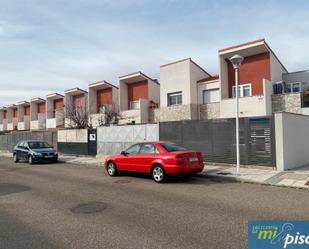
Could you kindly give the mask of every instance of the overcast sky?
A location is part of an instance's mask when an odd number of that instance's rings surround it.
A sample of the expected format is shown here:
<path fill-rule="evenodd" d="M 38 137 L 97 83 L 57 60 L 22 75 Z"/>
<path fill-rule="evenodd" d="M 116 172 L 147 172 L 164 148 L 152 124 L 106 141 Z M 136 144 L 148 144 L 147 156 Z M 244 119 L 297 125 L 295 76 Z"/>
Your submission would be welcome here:
<path fill-rule="evenodd" d="M 218 62 L 217 53 L 220 48 L 265 37 L 268 43 L 290 72 L 309 68 L 309 1 L 305 0 L 251 1 L 228 0 L 224 1 L 190 0 L 26 0 L 0 0 L 0 106 L 14 103 L 37 96 L 43 97 L 47 94 L 55 91 L 61 93 L 66 89 L 77 86 L 86 88 L 89 83 L 104 79 L 117 85 L 119 76 L 140 70 L 154 78 L 159 78 L 159 65 L 183 58 L 190 57 L 212 74 L 218 73 Z"/>

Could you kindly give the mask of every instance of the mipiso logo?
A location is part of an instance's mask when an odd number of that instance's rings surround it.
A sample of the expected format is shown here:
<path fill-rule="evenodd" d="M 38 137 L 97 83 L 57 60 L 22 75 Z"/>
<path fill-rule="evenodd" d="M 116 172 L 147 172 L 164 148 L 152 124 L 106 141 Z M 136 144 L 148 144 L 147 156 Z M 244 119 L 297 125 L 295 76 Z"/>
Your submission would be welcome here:
<path fill-rule="evenodd" d="M 309 248 L 309 221 L 249 221 L 248 226 L 248 249 L 257 249 L 264 248 L 262 249 L 274 248 L 272 249 L 281 248 L 287 248 L 291 249 L 298 248 Z"/>

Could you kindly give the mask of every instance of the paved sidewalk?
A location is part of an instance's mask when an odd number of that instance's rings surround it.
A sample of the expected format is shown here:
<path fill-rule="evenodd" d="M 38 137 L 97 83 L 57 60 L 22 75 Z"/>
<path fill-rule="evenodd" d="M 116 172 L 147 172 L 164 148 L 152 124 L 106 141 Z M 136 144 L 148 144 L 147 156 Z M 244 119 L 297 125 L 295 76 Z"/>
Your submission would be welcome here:
<path fill-rule="evenodd" d="M 309 189 L 309 166 L 300 168 L 294 170 L 286 171 L 282 172 L 269 169 L 254 167 L 251 168 L 243 167 L 240 168 L 240 175 L 236 175 L 236 167 L 228 166 L 219 166 L 207 165 L 202 173 L 203 175 L 223 178 L 230 179 L 242 182 L 247 182 L 254 183 L 271 185 L 280 186 Z"/>
<path fill-rule="evenodd" d="M 255 167 L 241 167 L 240 171 L 240 175 L 235 175 L 235 167 L 224 165 L 206 165 L 204 171 L 200 175 L 204 176 L 208 176 L 233 180 L 241 182 L 245 182 L 278 186 L 283 186 L 288 187 L 309 189 L 309 166 L 300 168 L 294 170 L 281 172 L 266 168 L 266 167 L 261 168 Z M 87 156 L 83 156 L 65 155 L 59 154 L 59 160 L 67 163 L 88 165 L 91 166 L 103 166 L 103 162 L 105 157 L 101 155 L 96 157 Z M 0 151 L 0 156 L 7 157 L 12 157 L 12 154 L 8 152 Z"/>

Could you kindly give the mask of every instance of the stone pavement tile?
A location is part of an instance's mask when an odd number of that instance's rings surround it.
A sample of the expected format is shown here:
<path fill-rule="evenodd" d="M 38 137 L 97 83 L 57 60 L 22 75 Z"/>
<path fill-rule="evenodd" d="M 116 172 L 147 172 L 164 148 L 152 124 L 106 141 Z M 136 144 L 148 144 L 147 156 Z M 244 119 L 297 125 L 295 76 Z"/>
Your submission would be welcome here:
<path fill-rule="evenodd" d="M 297 181 L 291 186 L 298 187 L 304 187 L 306 182 L 308 181 Z"/>
<path fill-rule="evenodd" d="M 288 186 L 293 186 L 293 185 L 296 181 L 297 180 L 288 179 L 285 179 L 281 180 L 281 181 L 277 183 L 277 185 Z"/>
<path fill-rule="evenodd" d="M 280 176 L 281 179 L 287 179 L 302 180 L 309 180 L 309 175 L 305 174 L 291 172 L 287 172 L 289 173 L 286 173 Z"/>

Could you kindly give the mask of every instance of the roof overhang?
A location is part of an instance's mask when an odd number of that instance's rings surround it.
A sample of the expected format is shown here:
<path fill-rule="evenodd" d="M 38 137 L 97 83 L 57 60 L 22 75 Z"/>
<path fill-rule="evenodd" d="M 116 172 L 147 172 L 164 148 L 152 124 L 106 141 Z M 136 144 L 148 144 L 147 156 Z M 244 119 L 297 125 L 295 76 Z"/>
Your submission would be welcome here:
<path fill-rule="evenodd" d="M 17 108 L 17 105 L 15 104 L 11 104 L 7 106 L 7 109 L 13 109 Z"/>
<path fill-rule="evenodd" d="M 39 97 L 34 97 L 36 98 L 32 98 L 30 101 L 30 103 L 41 103 L 45 102 L 45 100 Z"/>
<path fill-rule="evenodd" d="M 264 39 L 260 39 L 255 41 L 242 44 L 234 46 L 219 50 L 219 55 L 223 57 L 224 58 L 229 58 L 233 56 L 236 53 L 244 57 L 245 57 L 266 52 L 269 52 L 268 45 L 267 47 Z"/>
<path fill-rule="evenodd" d="M 58 93 L 50 93 L 52 94 L 48 94 L 46 97 L 46 99 L 49 99 L 54 100 L 64 98 L 64 96 Z"/>
<path fill-rule="evenodd" d="M 77 87 L 75 88 L 65 90 L 65 94 L 68 94 L 74 96 L 74 95 L 87 94 L 88 92 L 84 90 Z"/>
<path fill-rule="evenodd" d="M 7 108 L 6 106 L 1 106 L 0 109 L 0 111 L 4 111 L 8 109 Z"/>
<path fill-rule="evenodd" d="M 260 39 L 258 40 L 257 40 L 241 44 L 219 50 L 219 56 L 223 58 L 224 59 L 228 59 L 232 57 L 232 56 L 236 54 L 246 57 L 263 53 L 268 52 L 272 54 L 277 60 L 279 62 L 286 72 L 288 72 L 288 71 L 279 59 L 266 42 L 265 39 Z"/>
<path fill-rule="evenodd" d="M 18 102 L 18 105 L 21 106 L 26 106 L 30 104 L 29 102 L 25 101 L 22 101 Z"/>
<path fill-rule="evenodd" d="M 157 84 L 160 84 L 157 81 L 151 78 L 140 71 L 136 72 L 125 75 L 119 77 L 119 80 L 127 84 L 133 83 L 145 80 L 149 80 Z"/>
<path fill-rule="evenodd" d="M 118 89 L 118 87 L 104 80 L 102 81 L 100 81 L 89 84 L 89 89 L 97 90 L 101 90 L 110 88 L 114 88 Z"/>

